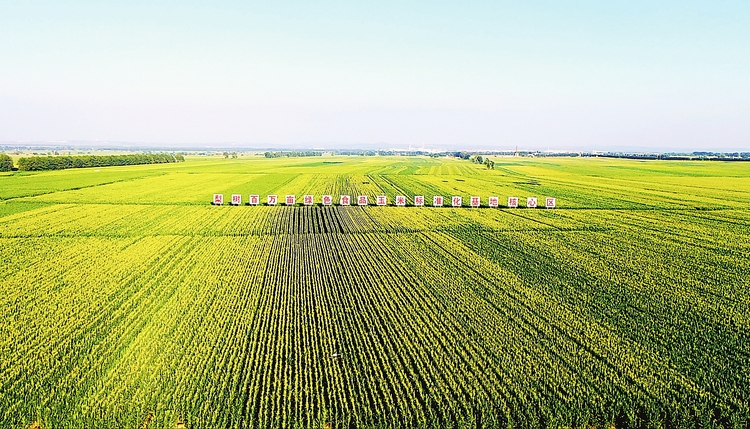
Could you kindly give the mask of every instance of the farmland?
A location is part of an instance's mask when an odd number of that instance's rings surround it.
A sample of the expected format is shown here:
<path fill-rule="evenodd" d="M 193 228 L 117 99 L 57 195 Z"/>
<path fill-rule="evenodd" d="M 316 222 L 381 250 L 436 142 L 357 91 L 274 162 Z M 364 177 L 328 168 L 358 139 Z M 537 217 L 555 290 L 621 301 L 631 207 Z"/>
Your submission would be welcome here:
<path fill-rule="evenodd" d="M 188 156 L 185 163 L 0 174 L 0 427 L 145 427 L 156 428 L 325 427 L 747 427 L 750 413 L 750 163 L 736 163 L 557 158 L 543 159 L 496 158 L 494 171 L 464 160 L 426 158 L 340 157 L 207 159 Z M 213 193 L 323 195 L 408 195 L 557 197 L 557 210 L 426 207 L 210 206 Z"/>

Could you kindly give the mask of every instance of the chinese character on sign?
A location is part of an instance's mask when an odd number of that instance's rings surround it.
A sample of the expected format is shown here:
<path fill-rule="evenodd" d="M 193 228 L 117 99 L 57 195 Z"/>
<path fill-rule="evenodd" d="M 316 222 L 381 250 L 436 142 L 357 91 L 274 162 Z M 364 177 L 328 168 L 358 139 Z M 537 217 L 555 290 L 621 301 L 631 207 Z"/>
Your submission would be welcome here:
<path fill-rule="evenodd" d="M 268 195 L 267 200 L 267 204 L 270 205 L 277 205 L 277 195 Z"/>
<path fill-rule="evenodd" d="M 423 206 L 424 204 L 424 196 L 415 196 L 414 199 L 414 205 L 417 206 Z"/>
<path fill-rule="evenodd" d="M 536 208 L 537 206 L 537 198 L 535 197 L 530 197 L 528 198 L 527 199 L 527 208 Z"/>
<path fill-rule="evenodd" d="M 547 197 L 545 202 L 546 204 L 546 208 L 555 208 L 556 206 L 556 200 L 555 198 L 551 198 Z"/>
<path fill-rule="evenodd" d="M 433 199 L 433 206 L 436 207 L 442 207 L 443 205 L 443 197 L 441 196 L 434 196 Z"/>
<path fill-rule="evenodd" d="M 404 196 L 396 196 L 396 206 L 405 206 L 406 204 L 406 197 Z"/>
<path fill-rule="evenodd" d="M 324 195 L 322 198 L 322 203 L 324 206 L 328 206 L 332 205 L 332 196 L 330 195 Z"/>
<path fill-rule="evenodd" d="M 518 197 L 509 197 L 508 200 L 508 207 L 511 208 L 517 208 L 518 206 Z"/>
<path fill-rule="evenodd" d="M 480 207 L 480 204 L 481 200 L 479 196 L 472 196 L 470 199 L 470 205 L 475 208 Z"/>
<path fill-rule="evenodd" d="M 489 207 L 491 207 L 495 208 L 499 206 L 499 198 L 497 197 L 489 197 L 488 202 Z"/>
<path fill-rule="evenodd" d="M 379 206 L 383 206 L 387 205 L 387 199 L 385 195 L 381 195 L 377 196 L 377 205 Z"/>
<path fill-rule="evenodd" d="M 249 198 L 249 204 L 252 205 L 258 205 L 259 203 L 259 195 L 250 195 Z"/>
<path fill-rule="evenodd" d="M 240 194 L 232 194 L 231 200 L 231 204 L 234 205 L 241 205 L 241 201 L 242 199 Z"/>
<path fill-rule="evenodd" d="M 357 202 L 358 205 L 361 206 L 366 206 L 368 203 L 368 197 L 366 196 L 359 196 Z"/>
<path fill-rule="evenodd" d="M 452 199 L 452 206 L 455 207 L 460 207 L 462 204 L 462 197 L 458 196 L 453 196 Z"/>
<path fill-rule="evenodd" d="M 295 205 L 295 196 L 293 195 L 287 195 L 286 198 L 286 204 L 287 206 L 291 206 Z"/>
<path fill-rule="evenodd" d="M 349 206 L 350 204 L 350 196 L 346 195 L 342 195 L 341 197 L 340 195 L 340 205 L 345 206 Z"/>
<path fill-rule="evenodd" d="M 313 205 L 314 201 L 313 196 L 311 195 L 304 195 L 303 200 L 304 205 L 309 206 Z"/>
<path fill-rule="evenodd" d="M 218 205 L 222 205 L 223 203 L 223 194 L 214 194 L 213 199 L 213 204 Z"/>

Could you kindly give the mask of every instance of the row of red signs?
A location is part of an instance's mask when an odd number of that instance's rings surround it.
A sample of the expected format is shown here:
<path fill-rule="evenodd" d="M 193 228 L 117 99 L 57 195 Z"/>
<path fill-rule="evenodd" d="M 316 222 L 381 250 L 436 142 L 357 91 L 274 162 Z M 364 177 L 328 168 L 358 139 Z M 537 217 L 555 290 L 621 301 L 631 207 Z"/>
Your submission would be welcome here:
<path fill-rule="evenodd" d="M 359 196 L 355 199 L 348 195 L 340 195 L 339 205 L 344 206 L 354 205 L 363 206 L 369 205 L 368 196 Z M 451 207 L 460 207 L 464 204 L 461 196 L 454 196 L 449 199 Z M 445 198 L 441 196 L 433 196 L 432 207 L 444 207 Z M 242 205 L 242 194 L 231 194 L 230 205 Z M 322 206 L 333 206 L 333 195 L 323 195 L 321 199 Z M 377 206 L 388 206 L 387 196 L 379 195 L 374 199 Z M 268 195 L 266 204 L 272 206 L 280 204 L 278 195 Z M 471 207 L 481 207 L 481 196 L 471 196 L 469 202 Z M 487 207 L 499 207 L 499 197 L 492 196 L 487 199 Z M 508 197 L 507 207 L 514 208 L 519 207 L 519 197 Z M 288 206 L 297 205 L 296 195 L 286 195 L 284 204 Z M 538 204 L 536 197 L 527 197 L 526 202 L 526 208 L 537 208 Z M 407 206 L 407 196 L 395 196 L 395 206 Z M 413 196 L 413 206 L 425 206 L 425 196 Z M 315 203 L 313 195 L 303 195 L 302 205 L 311 206 Z M 224 194 L 213 194 L 213 205 L 222 205 L 224 201 Z M 544 208 L 556 208 L 556 198 L 546 197 Z M 248 205 L 260 205 L 260 195 L 250 195 Z"/>

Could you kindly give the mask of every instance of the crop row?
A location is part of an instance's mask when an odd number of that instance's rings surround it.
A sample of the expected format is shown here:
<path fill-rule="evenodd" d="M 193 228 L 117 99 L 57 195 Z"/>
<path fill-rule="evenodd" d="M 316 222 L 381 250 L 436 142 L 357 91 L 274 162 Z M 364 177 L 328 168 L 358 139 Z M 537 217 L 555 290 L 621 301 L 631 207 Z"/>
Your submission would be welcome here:
<path fill-rule="evenodd" d="M 747 212 L 575 211 L 492 211 L 335 207 L 234 210 L 230 208 L 73 205 L 49 206 L 10 215 L 0 220 L 0 315 L 7 323 L 0 325 L 0 427 L 25 427 L 36 420 L 49 427 L 174 427 L 179 420 L 193 427 L 531 427 L 592 426 L 745 427 L 750 419 L 747 361 L 750 356 L 748 261 L 738 256 L 750 248 Z"/>

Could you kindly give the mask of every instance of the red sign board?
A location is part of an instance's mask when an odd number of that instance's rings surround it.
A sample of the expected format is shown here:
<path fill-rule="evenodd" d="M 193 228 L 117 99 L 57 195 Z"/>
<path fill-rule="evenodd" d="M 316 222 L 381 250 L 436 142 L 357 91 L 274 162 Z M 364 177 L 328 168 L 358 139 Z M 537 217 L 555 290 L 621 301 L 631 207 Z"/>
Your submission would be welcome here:
<path fill-rule="evenodd" d="M 407 195 L 397 195 L 394 199 L 394 206 L 407 206 Z M 445 202 L 444 196 L 433 196 L 432 203 L 433 207 L 442 207 Z M 481 207 L 481 196 L 470 196 L 469 201 L 470 207 Z M 527 197 L 526 208 L 539 208 L 537 197 Z M 546 196 L 543 207 L 550 208 L 556 208 L 556 198 Z M 235 205 L 242 205 L 242 194 L 231 194 L 230 204 Z M 413 196 L 413 206 L 425 206 L 425 197 L 422 195 Z M 453 207 L 462 207 L 462 196 L 452 196 L 449 201 Z M 340 205 L 347 206 L 352 205 L 352 197 L 348 195 L 340 195 Z M 494 208 L 499 207 L 499 197 L 491 195 L 488 199 L 488 206 Z M 256 194 L 250 194 L 248 204 L 253 206 L 260 205 L 260 197 Z M 327 206 L 333 205 L 333 196 L 324 194 L 321 198 L 322 205 Z M 508 197 L 508 208 L 515 208 L 519 207 L 519 197 Z M 303 196 L 303 205 L 308 206 L 314 205 L 314 195 L 308 194 Z M 362 195 L 356 198 L 356 205 L 363 206 L 368 206 L 368 196 Z M 223 205 L 223 194 L 213 194 L 212 205 Z M 286 195 L 284 201 L 287 206 L 294 206 L 296 202 L 296 195 Z M 387 206 L 387 195 L 378 195 L 375 202 L 379 206 Z M 267 195 L 267 204 L 272 206 L 279 204 L 277 195 Z"/>

